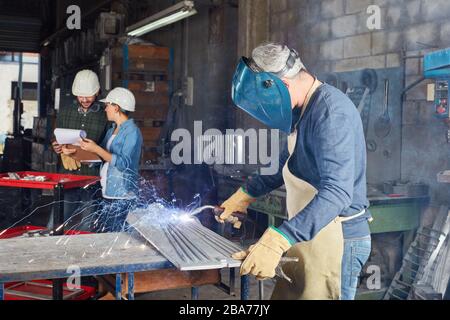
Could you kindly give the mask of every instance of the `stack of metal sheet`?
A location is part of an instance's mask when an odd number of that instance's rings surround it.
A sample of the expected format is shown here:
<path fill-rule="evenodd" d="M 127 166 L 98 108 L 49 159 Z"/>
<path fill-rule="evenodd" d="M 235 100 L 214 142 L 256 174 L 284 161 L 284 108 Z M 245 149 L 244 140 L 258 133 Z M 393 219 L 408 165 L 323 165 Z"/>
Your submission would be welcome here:
<path fill-rule="evenodd" d="M 162 222 L 156 216 L 149 214 L 149 210 L 137 210 L 128 214 L 127 222 L 135 229 L 161 253 L 166 258 L 179 269 L 183 271 L 217 269 L 239 267 L 241 262 L 231 258 L 232 254 L 242 250 L 241 247 L 215 233 L 202 225 L 197 219 L 187 216 L 182 217 L 174 215 Z"/>

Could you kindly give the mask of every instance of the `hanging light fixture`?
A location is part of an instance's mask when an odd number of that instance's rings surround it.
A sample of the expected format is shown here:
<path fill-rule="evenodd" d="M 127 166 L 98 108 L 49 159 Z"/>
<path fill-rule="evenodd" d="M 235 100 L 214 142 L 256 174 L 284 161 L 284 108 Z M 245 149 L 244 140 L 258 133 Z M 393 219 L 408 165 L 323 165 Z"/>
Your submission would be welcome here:
<path fill-rule="evenodd" d="M 194 6 L 194 1 L 183 1 L 143 20 L 131 26 L 126 29 L 126 33 L 130 36 L 138 37 L 155 30 L 160 28 L 171 24 L 191 16 L 197 13 L 197 12 Z"/>

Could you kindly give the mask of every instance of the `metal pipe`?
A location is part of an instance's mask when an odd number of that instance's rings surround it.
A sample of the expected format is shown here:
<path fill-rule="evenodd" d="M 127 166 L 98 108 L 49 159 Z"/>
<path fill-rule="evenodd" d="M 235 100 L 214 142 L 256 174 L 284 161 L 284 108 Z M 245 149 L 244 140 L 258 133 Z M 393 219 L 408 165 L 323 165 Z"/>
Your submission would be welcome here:
<path fill-rule="evenodd" d="M 199 298 L 199 288 L 197 287 L 191 287 L 191 299 L 194 300 L 198 300 Z"/>
<path fill-rule="evenodd" d="M 127 276 L 128 284 L 128 300 L 134 300 L 134 273 L 132 272 L 130 273 L 128 273 L 128 278 Z"/>
<path fill-rule="evenodd" d="M 406 87 L 402 92 L 401 98 L 402 96 L 402 102 L 404 101 L 404 97 L 407 92 L 412 89 L 423 81 L 427 79 L 426 78 L 422 76 L 421 78 L 415 81 Z"/>
<path fill-rule="evenodd" d="M 415 55 L 411 56 L 404 56 L 401 58 L 406 60 L 407 59 L 419 58 L 423 58 L 425 56 L 423 55 Z"/>
<path fill-rule="evenodd" d="M 14 94 L 14 108 L 13 115 L 14 113 L 13 126 L 13 136 L 16 137 L 21 135 L 21 117 L 23 110 L 22 110 L 23 76 L 23 55 L 22 51 L 19 55 L 19 69 L 17 86 L 16 86 Z"/>
<path fill-rule="evenodd" d="M 194 216 L 199 214 L 205 210 L 212 209 L 210 210 L 214 210 L 215 208 L 215 206 L 209 205 L 205 205 L 207 206 L 203 206 L 196 209 L 189 214 L 192 216 Z"/>
<path fill-rule="evenodd" d="M 259 294 L 259 300 L 264 300 L 264 282 L 263 280 L 259 280 L 258 282 Z"/>
<path fill-rule="evenodd" d="M 249 276 L 247 275 L 243 275 L 245 276 L 241 276 L 241 300 L 248 300 L 249 298 L 249 294 L 250 290 L 249 285 Z"/>
<path fill-rule="evenodd" d="M 116 274 L 116 281 L 115 292 L 115 296 L 116 300 L 121 300 L 122 298 L 122 287 L 121 278 L 121 274 Z"/>

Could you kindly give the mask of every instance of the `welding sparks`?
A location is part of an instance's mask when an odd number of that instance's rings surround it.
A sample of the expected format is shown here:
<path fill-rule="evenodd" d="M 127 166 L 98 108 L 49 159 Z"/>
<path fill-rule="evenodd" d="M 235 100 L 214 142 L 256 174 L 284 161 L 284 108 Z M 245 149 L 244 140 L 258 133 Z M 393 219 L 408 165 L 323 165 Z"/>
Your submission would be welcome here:
<path fill-rule="evenodd" d="M 70 237 L 67 237 L 67 239 L 64 243 L 64 245 L 67 245 L 68 241 L 69 243 Z"/>
<path fill-rule="evenodd" d="M 124 247 L 122 248 L 126 249 L 130 248 L 129 243 L 130 243 L 130 239 L 128 239 L 124 245 Z"/>
<path fill-rule="evenodd" d="M 97 199 L 86 202 L 78 201 L 61 201 L 65 203 L 79 206 L 70 216 L 67 220 L 55 226 L 50 230 L 50 235 L 64 230 L 66 235 L 69 230 L 76 235 L 79 230 L 94 232 L 106 232 L 129 233 L 134 231 L 133 227 L 126 223 L 126 217 L 128 212 L 138 212 L 141 217 L 141 222 L 160 228 L 164 228 L 171 224 L 186 224 L 195 220 L 195 215 L 205 209 L 200 208 L 201 202 L 201 198 L 199 194 L 195 195 L 193 202 L 186 206 L 172 196 L 171 199 L 164 199 L 159 196 L 156 190 L 155 186 L 141 178 L 138 182 L 132 181 L 130 182 L 139 186 L 139 197 L 133 200 L 116 200 L 112 202 L 101 199 Z M 89 250 L 84 252 L 81 258 L 85 258 L 88 254 L 96 253 L 100 258 L 104 258 L 109 255 L 113 254 L 115 248 L 120 250 L 132 248 L 130 237 L 125 237 L 126 241 L 119 241 L 119 235 L 107 246 L 101 246 L 99 249 L 94 240 L 93 242 L 86 245 Z M 70 244 L 72 237 L 63 235 L 56 238 L 56 245 L 61 245 L 66 246 L 63 257 L 68 257 L 71 255 Z M 40 209 L 47 206 L 54 206 L 57 202 L 54 202 L 38 207 L 25 217 L 17 222 L 7 229 L 0 231 L 0 236 L 4 234 L 11 228 L 32 215 Z M 148 244 L 141 244 L 137 247 L 143 250 L 148 248 Z M 32 263 L 35 259 L 31 259 L 28 263 Z"/>
<path fill-rule="evenodd" d="M 189 222 L 193 220 L 192 216 L 189 214 L 183 214 L 179 216 L 178 219 L 181 222 Z"/>

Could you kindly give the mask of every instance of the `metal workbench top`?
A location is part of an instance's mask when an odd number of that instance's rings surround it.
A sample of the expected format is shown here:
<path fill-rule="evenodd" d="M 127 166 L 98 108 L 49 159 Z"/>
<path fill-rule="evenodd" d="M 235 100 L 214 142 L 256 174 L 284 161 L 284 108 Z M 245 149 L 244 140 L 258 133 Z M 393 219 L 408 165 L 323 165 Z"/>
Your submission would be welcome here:
<path fill-rule="evenodd" d="M 109 233 L 105 234 L 95 234 L 71 236 L 46 237 L 34 238 L 17 238 L 0 240 L 0 282 L 9 282 L 33 279 L 51 279 L 66 278 L 73 275 L 73 270 L 78 268 L 81 276 L 102 275 L 116 273 L 137 272 L 173 268 L 173 265 L 149 244 L 145 244 L 145 241 L 136 234 L 122 233 Z"/>

